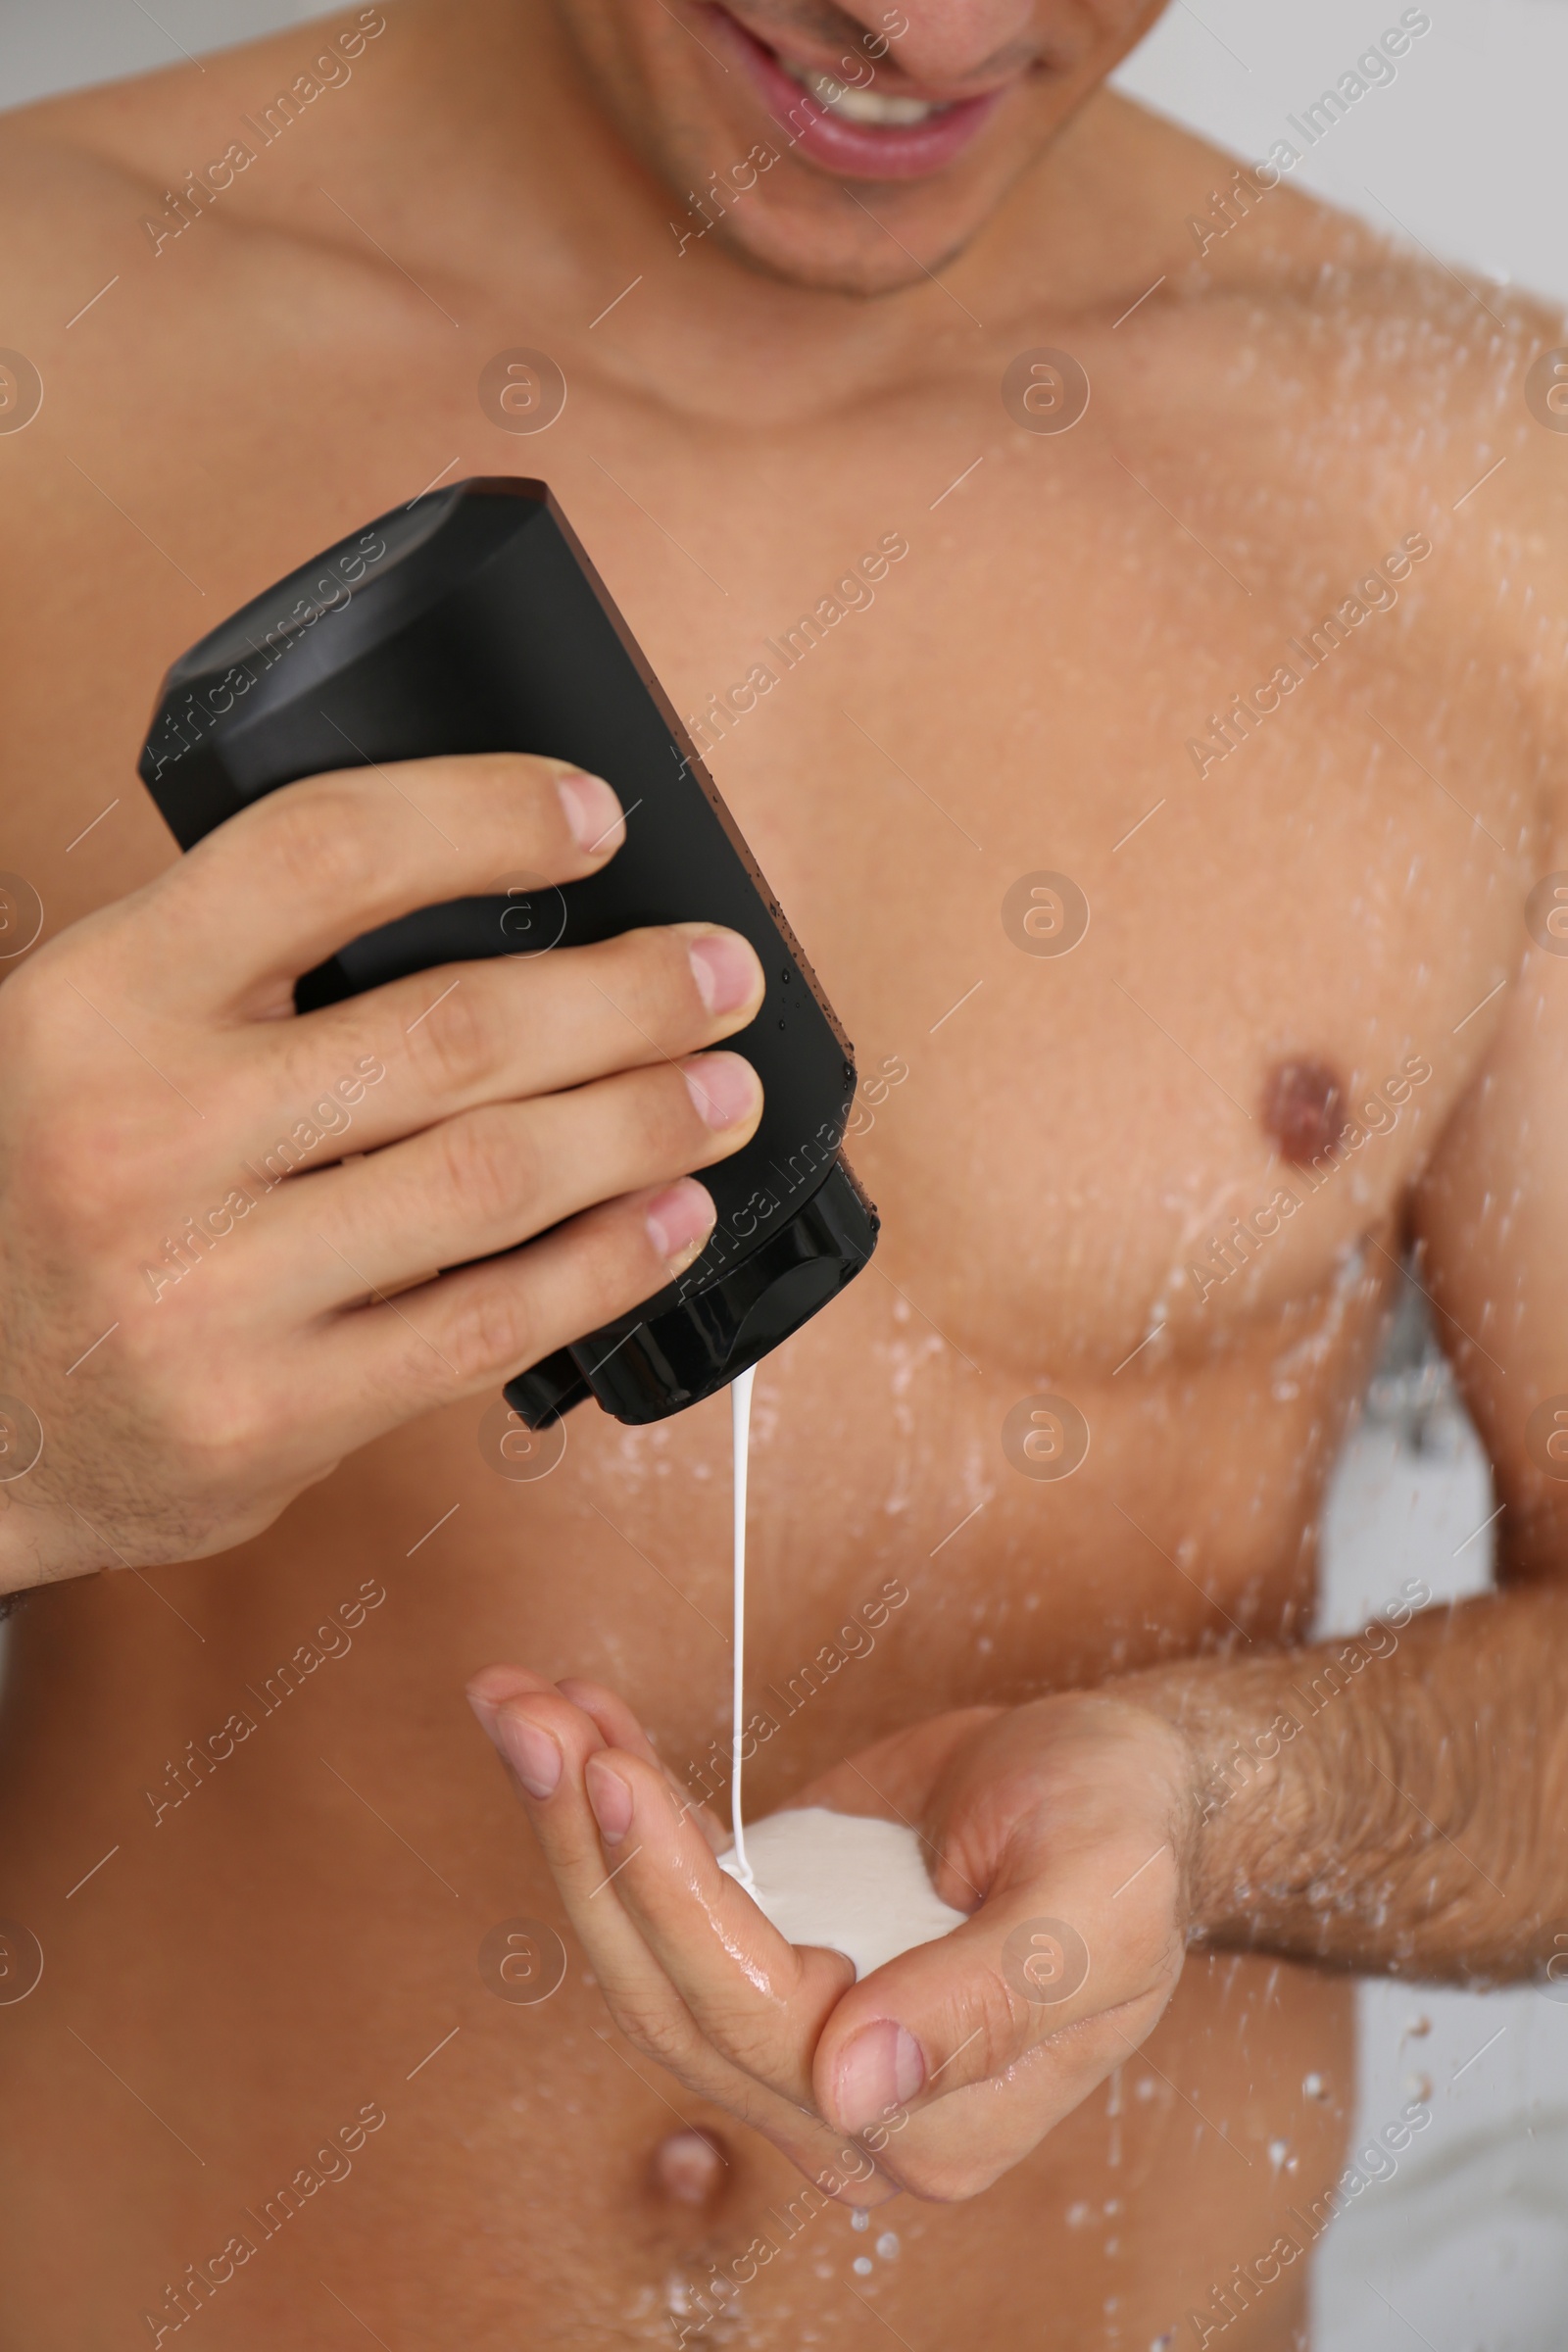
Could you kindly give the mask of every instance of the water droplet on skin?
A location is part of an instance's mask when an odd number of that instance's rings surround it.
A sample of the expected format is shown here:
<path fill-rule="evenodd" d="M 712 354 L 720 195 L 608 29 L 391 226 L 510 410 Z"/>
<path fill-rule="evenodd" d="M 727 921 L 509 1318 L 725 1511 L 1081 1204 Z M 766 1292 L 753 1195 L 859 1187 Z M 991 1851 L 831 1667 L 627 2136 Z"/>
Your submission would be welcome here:
<path fill-rule="evenodd" d="M 1289 2143 L 1280 2138 L 1269 2142 L 1267 2152 L 1272 2166 L 1276 2174 L 1281 2169 L 1289 2153 Z"/>
<path fill-rule="evenodd" d="M 1321 2075 L 1314 2072 L 1307 2075 L 1303 2080 L 1302 2086 L 1303 2095 L 1311 2099 L 1319 2101 L 1326 2100 L 1329 2094 L 1325 2081 Z"/>
<path fill-rule="evenodd" d="M 898 2256 L 900 2249 L 900 2241 L 893 2231 L 883 2231 L 875 2241 L 875 2252 L 882 2260 L 892 2260 Z"/>
<path fill-rule="evenodd" d="M 867 2256 L 859 2256 L 855 2259 L 852 2268 L 858 2276 L 867 2277 L 871 2275 L 874 2267 L 872 2261 Z"/>
<path fill-rule="evenodd" d="M 1082 2229 L 1091 2218 L 1091 2209 L 1086 2202 L 1078 2202 L 1068 2208 L 1065 2217 L 1068 2227 L 1074 2229 Z"/>
<path fill-rule="evenodd" d="M 870 2228 L 870 2214 L 869 2209 L 858 2208 L 852 2211 L 852 2228 L 858 2231 L 862 2231 Z"/>

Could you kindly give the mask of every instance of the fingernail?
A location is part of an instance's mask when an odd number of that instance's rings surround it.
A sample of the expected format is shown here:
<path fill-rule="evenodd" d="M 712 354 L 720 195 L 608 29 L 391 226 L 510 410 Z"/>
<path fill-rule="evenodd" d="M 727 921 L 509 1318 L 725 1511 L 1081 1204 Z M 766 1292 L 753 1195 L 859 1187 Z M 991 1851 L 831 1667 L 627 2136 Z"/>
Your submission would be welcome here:
<path fill-rule="evenodd" d="M 755 1111 L 760 1096 L 760 1082 L 749 1060 L 736 1054 L 713 1054 L 700 1056 L 682 1066 L 694 1104 L 707 1124 L 717 1131 L 728 1128 Z"/>
<path fill-rule="evenodd" d="M 645 1208 L 646 1227 L 654 1248 L 672 1272 L 681 1270 L 711 1231 L 716 1215 L 714 1201 L 704 1186 L 686 1177 L 655 1198 Z"/>
<path fill-rule="evenodd" d="M 560 1781 L 563 1761 L 561 1751 L 553 1736 L 514 1708 L 500 1712 L 496 1719 L 496 1732 L 503 1749 L 524 1788 L 537 1800 L 547 1799 L 554 1791 Z"/>
<path fill-rule="evenodd" d="M 606 780 L 584 772 L 573 772 L 558 779 L 558 788 L 570 830 L 579 847 L 590 852 L 603 847 L 621 828 L 621 808 L 617 797 Z"/>
<path fill-rule="evenodd" d="M 707 931 L 689 941 L 689 954 L 696 984 L 709 1013 L 725 1013 L 746 1002 L 756 991 L 759 969 L 757 957 L 747 943 L 736 934 L 720 930 Z"/>
<path fill-rule="evenodd" d="M 589 1759 L 585 1771 L 585 1785 L 590 1804 L 606 1844 L 614 1845 L 619 1843 L 630 1825 L 633 1807 L 632 1791 L 624 1779 L 597 1755 Z"/>
<path fill-rule="evenodd" d="M 840 2058 L 835 2073 L 835 2100 L 843 2128 L 854 2132 L 886 2118 L 889 2112 L 918 2093 L 926 2080 L 923 2054 L 911 2034 L 893 2021 L 882 2020 L 864 2028 L 853 2036 Z"/>

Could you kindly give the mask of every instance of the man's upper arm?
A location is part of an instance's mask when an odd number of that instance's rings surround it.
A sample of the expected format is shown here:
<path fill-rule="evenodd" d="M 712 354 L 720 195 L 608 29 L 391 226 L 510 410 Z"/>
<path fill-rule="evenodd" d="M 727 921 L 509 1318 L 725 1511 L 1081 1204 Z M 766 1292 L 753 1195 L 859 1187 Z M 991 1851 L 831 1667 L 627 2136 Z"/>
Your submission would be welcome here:
<path fill-rule="evenodd" d="M 1501 653 L 1501 672 L 1524 691 L 1539 734 L 1530 752 L 1540 821 L 1517 861 L 1498 857 L 1498 886 L 1517 897 L 1512 964 L 1500 1020 L 1472 1083 L 1446 1130 L 1417 1195 L 1414 1225 L 1425 1246 L 1421 1278 L 1438 1303 L 1438 1329 L 1495 1470 L 1499 1572 L 1568 1574 L 1568 433 L 1538 429 L 1513 454 L 1508 494 L 1515 524 L 1490 550 L 1498 565 L 1519 564 L 1531 592 L 1521 599 L 1518 571 L 1506 597 L 1486 570 L 1472 580 L 1478 606 L 1493 597 L 1512 608 L 1511 641 Z"/>
<path fill-rule="evenodd" d="M 1427 1247 L 1420 1275 L 1441 1309 L 1435 1321 L 1496 1472 L 1496 1499 L 1506 1506 L 1497 1530 L 1499 1563 L 1510 1570 L 1568 1569 L 1568 958 L 1532 947 L 1481 1073 L 1456 1111 L 1418 1196 L 1416 1226 Z M 1568 840 L 1554 854 L 1568 870 Z M 1564 889 L 1565 947 L 1568 951 L 1568 892 Z"/>

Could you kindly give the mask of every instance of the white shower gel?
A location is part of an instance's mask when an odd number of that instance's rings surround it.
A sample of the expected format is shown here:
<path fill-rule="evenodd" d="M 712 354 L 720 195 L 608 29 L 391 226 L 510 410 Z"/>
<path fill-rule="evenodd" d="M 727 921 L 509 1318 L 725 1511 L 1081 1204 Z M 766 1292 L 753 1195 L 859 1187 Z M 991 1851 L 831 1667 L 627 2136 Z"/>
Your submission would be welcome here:
<path fill-rule="evenodd" d="M 747 1486 L 753 1371 L 740 1374 L 731 1387 L 734 1515 L 733 1527 L 732 1846 L 720 1859 L 720 1867 L 748 1890 L 774 1926 L 792 1942 L 841 1950 L 852 1960 L 858 1978 L 906 1950 L 947 1934 L 967 1916 L 941 1901 L 930 1884 L 917 1833 L 901 1824 L 813 1806 L 787 1810 L 757 1823 L 748 1838 L 743 1819 L 742 1777 Z"/>
<path fill-rule="evenodd" d="M 941 1937 L 964 1922 L 966 1914 L 946 1904 L 932 1888 L 918 1834 L 899 1823 L 812 1806 L 779 1812 L 753 1824 L 746 1840 L 752 1880 L 742 1880 L 734 1848 L 720 1857 L 720 1868 L 743 1883 L 773 1925 L 792 1944 L 824 1946 L 846 1953 L 859 1978 L 914 1946 Z"/>
<path fill-rule="evenodd" d="M 742 1803 L 742 1742 L 744 1723 L 744 1658 L 746 1533 L 750 1419 L 755 1369 L 749 1369 L 738 1376 L 731 1386 L 733 1508 L 733 1642 L 731 1789 L 733 1852 L 732 1876 L 751 1891 L 755 1883 L 747 1855 Z"/>

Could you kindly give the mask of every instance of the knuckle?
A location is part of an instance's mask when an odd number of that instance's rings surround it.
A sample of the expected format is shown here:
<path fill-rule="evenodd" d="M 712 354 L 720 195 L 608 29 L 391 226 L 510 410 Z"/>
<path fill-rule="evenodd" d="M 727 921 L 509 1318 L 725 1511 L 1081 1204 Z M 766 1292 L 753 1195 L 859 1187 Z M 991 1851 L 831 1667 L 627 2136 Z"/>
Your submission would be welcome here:
<path fill-rule="evenodd" d="M 470 1112 L 448 1121 L 436 1131 L 442 1190 L 466 1220 L 469 1216 L 478 1224 L 489 1228 L 512 1219 L 535 1191 L 531 1157 L 515 1120 L 500 1110 Z"/>
<path fill-rule="evenodd" d="M 268 795 L 253 808 L 253 830 L 245 852 L 251 861 L 259 857 L 268 866 L 270 886 L 315 903 L 347 906 L 373 901 L 385 886 L 386 853 L 366 823 L 365 796 L 348 777 L 313 778 L 302 786 Z"/>
<path fill-rule="evenodd" d="M 124 1362 L 134 1376 L 135 1402 L 133 1409 L 136 1450 L 153 1452 L 184 1489 L 196 1496 L 224 1492 L 248 1482 L 255 1465 L 276 1451 L 281 1426 L 278 1399 L 226 1360 L 226 1351 L 203 1346 L 189 1316 L 161 1320 L 156 1309 L 123 1325 Z"/>
<path fill-rule="evenodd" d="M 695 982 L 687 941 L 670 927 L 651 927 L 621 935 L 608 945 L 611 958 L 610 983 L 614 998 L 658 1043 L 672 1049 L 705 1038 L 713 1026 Z"/>
<path fill-rule="evenodd" d="M 515 1027 L 505 1019 L 499 997 L 488 974 L 464 971 L 423 1016 L 412 1021 L 402 1042 L 411 1054 L 418 1082 L 439 1097 L 465 1096 L 494 1077 L 502 1063 Z M 425 977 L 432 989 L 437 987 L 439 972 Z"/>
<path fill-rule="evenodd" d="M 90 976 L 82 969 L 74 983 L 72 967 L 81 959 L 46 949 L 0 986 L 0 1051 L 3 1054 L 10 1109 L 42 1095 L 69 1093 L 84 1052 L 91 1054 L 90 1012 L 81 1000 L 97 994 Z"/>
<path fill-rule="evenodd" d="M 130 1152 L 117 1148 L 114 1116 L 101 1112 L 96 1117 L 77 1114 L 34 1127 L 21 1138 L 17 1157 L 30 1200 L 28 1219 L 36 1231 L 68 1240 L 78 1271 L 126 1236 L 128 1196 L 142 1189 L 130 1182 Z"/>
<path fill-rule="evenodd" d="M 275 1087 L 269 1086 L 285 1126 L 306 1115 L 328 1132 L 353 1125 L 369 1090 L 385 1077 L 395 1052 L 394 1034 L 373 995 L 335 1005 L 323 1016 L 311 1015 L 277 1021 Z M 248 1096 L 256 1084 L 247 1071 L 243 1082 Z M 331 1023 L 330 1033 L 318 1027 L 318 1016 Z M 236 1109 L 248 1110 L 250 1102 L 240 1104 L 236 1091 Z"/>
<path fill-rule="evenodd" d="M 668 1155 L 669 1122 L 673 1109 L 664 1074 L 649 1071 L 623 1081 L 614 1088 L 608 1124 L 614 1140 L 615 1156 L 626 1176 L 625 1190 L 657 1180 Z"/>
<path fill-rule="evenodd" d="M 621 1199 L 586 1210 L 576 1224 L 569 1241 L 573 1281 L 582 1311 L 594 1328 L 653 1294 L 669 1279 L 656 1250 L 640 1207 Z"/>
<path fill-rule="evenodd" d="M 712 1155 L 720 1144 L 720 1134 L 708 1126 L 698 1109 L 683 1072 L 668 1066 L 650 1071 L 629 1090 L 624 1111 L 630 1145 L 651 1178 L 668 1169 L 683 1169 Z"/>
<path fill-rule="evenodd" d="M 711 2013 L 705 2013 L 709 2036 L 722 2057 L 748 2075 L 765 2082 L 777 2077 L 780 2059 L 777 2023 L 771 2012 L 760 2019 L 740 2000 L 728 2005 L 716 2005 Z"/>
<path fill-rule="evenodd" d="M 8 1054 L 25 1054 L 51 998 L 50 978 L 58 968 L 59 958 L 44 947 L 0 984 L 0 1028 L 5 1038 Z"/>
<path fill-rule="evenodd" d="M 437 1344 L 457 1382 L 464 1386 L 533 1361 L 540 1352 L 528 1307 L 513 1283 L 494 1278 L 477 1281 L 454 1311 Z M 430 1369 L 428 1353 L 420 1348 L 410 1365 L 418 1387 L 429 1386 Z"/>
<path fill-rule="evenodd" d="M 17 1188 L 34 1231 L 68 1237 L 76 1255 L 124 1233 L 132 1204 L 167 1188 L 159 1182 L 160 1165 L 167 1149 L 168 1118 L 160 1105 L 150 1114 L 142 1069 L 106 1071 L 96 1056 L 96 1043 L 71 1015 L 92 1016 L 80 1004 L 46 986 L 22 988 L 20 975 L 6 985 L 0 1034 L 0 1082 L 5 1101 L 4 1169 L 8 1189 Z"/>
<path fill-rule="evenodd" d="M 455 755 L 420 763 L 433 782 L 483 797 L 473 812 L 482 823 L 496 825 L 498 839 L 515 837 L 520 821 L 527 842 L 546 859 L 574 857 L 574 847 L 556 780 L 570 770 L 570 762 L 540 755 L 502 751 Z"/>
<path fill-rule="evenodd" d="M 237 1482 L 276 1446 L 278 1419 L 270 1401 L 248 1383 L 224 1380 L 211 1365 L 198 1399 L 187 1393 L 182 1400 L 187 1451 L 203 1466 L 202 1486 L 221 1488 Z"/>
<path fill-rule="evenodd" d="M 630 1994 L 622 1990 L 608 1999 L 617 2025 L 643 2053 L 678 2075 L 691 2053 L 694 2031 L 690 2023 L 660 2004 L 655 1996 Z"/>
<path fill-rule="evenodd" d="M 628 1114 L 631 1119 L 623 1160 L 627 1192 L 653 1186 L 661 1188 L 684 1176 L 701 1171 L 723 1155 L 724 1140 L 708 1127 L 691 1104 L 683 1083 L 673 1075 L 662 1077 L 648 1089 L 649 1098 Z M 647 1228 L 639 1223 L 639 1231 L 646 1236 Z"/>
<path fill-rule="evenodd" d="M 556 788 L 557 779 L 568 770 L 569 763 L 547 756 L 506 751 L 496 751 L 466 755 L 462 768 L 481 785 L 494 786 L 514 795 L 521 793 L 539 798 L 555 815 L 560 813 Z"/>
<path fill-rule="evenodd" d="M 944 2021 L 945 2048 L 964 2051 L 961 2063 L 963 2080 L 980 2081 L 996 2075 L 1021 2055 L 1029 2034 L 1029 2008 L 1010 1987 L 998 1966 L 977 1967 L 963 1984 L 961 2005 L 956 2003 L 952 2015 Z"/>

